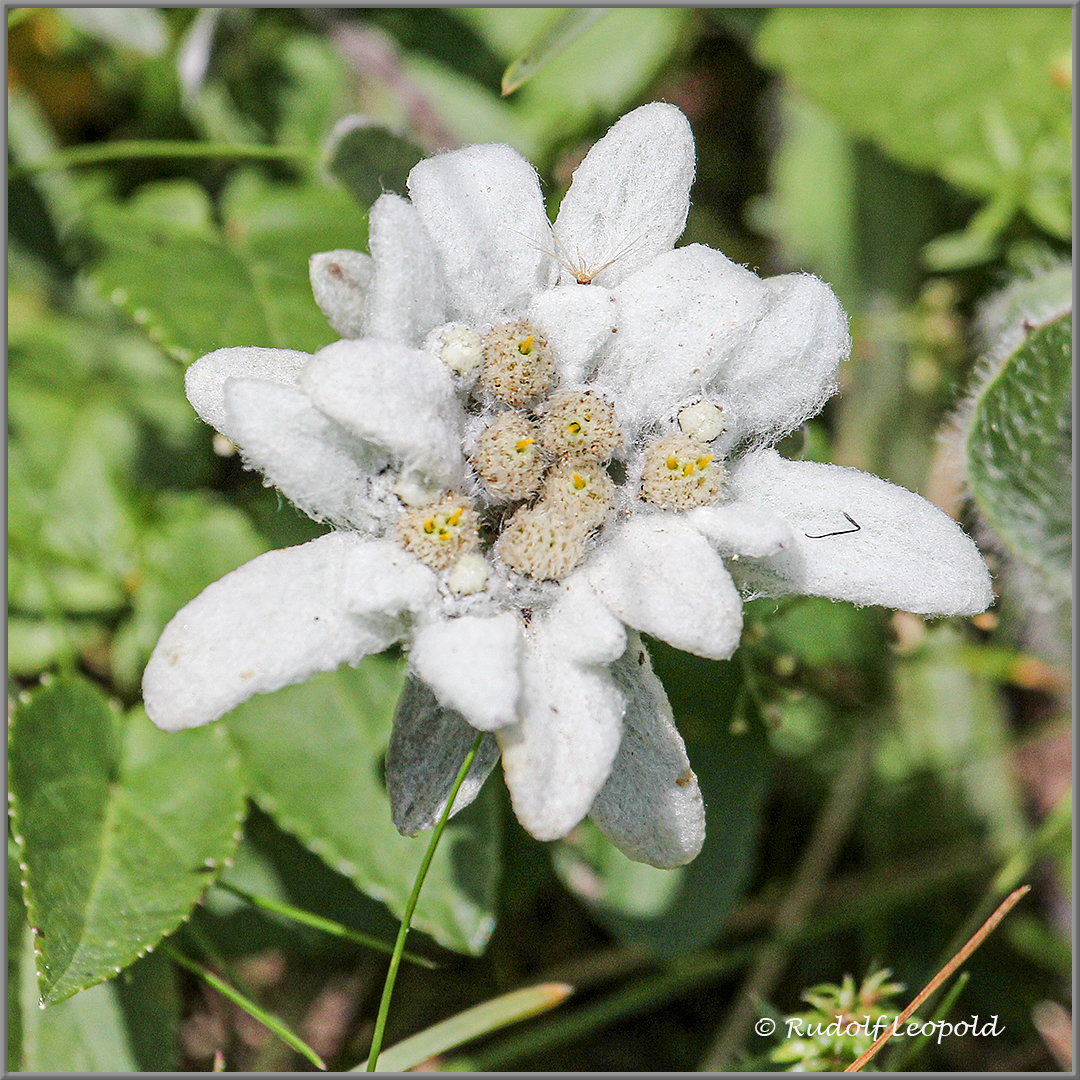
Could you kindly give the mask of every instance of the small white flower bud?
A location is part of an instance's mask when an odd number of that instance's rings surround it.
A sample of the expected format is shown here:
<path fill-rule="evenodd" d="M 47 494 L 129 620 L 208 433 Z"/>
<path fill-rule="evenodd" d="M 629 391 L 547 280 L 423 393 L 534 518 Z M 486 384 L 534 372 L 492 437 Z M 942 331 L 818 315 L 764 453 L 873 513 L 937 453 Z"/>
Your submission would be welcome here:
<path fill-rule="evenodd" d="M 570 572 L 583 556 L 585 530 L 568 522 L 550 507 L 541 504 L 533 508 L 522 507 L 513 515 L 496 544 L 496 553 L 512 568 L 539 580 L 558 580 Z"/>
<path fill-rule="evenodd" d="M 447 366 L 459 376 L 467 377 L 473 373 L 481 363 L 483 353 L 480 336 L 467 327 L 459 324 L 451 324 L 440 330 L 441 346 L 438 356 Z"/>
<path fill-rule="evenodd" d="M 581 460 L 607 461 L 621 441 L 614 408 L 592 392 L 564 392 L 550 398 L 541 429 L 541 440 L 544 447 L 552 453 Z"/>
<path fill-rule="evenodd" d="M 615 492 L 615 484 L 600 463 L 568 460 L 561 463 L 549 473 L 546 479 L 541 504 L 549 507 L 569 522 L 577 525 L 587 531 L 597 527 L 604 522 Z"/>
<path fill-rule="evenodd" d="M 457 595 L 471 595 L 484 590 L 490 575 L 490 568 L 486 560 L 477 552 L 466 552 L 454 563 L 447 576 L 446 583 L 451 592 Z"/>
<path fill-rule="evenodd" d="M 537 429 L 534 424 L 519 412 L 505 411 L 479 437 L 476 454 L 472 462 L 489 492 L 495 499 L 508 501 L 526 498 L 538 490 L 547 464 L 539 449 Z"/>
<path fill-rule="evenodd" d="M 547 341 L 534 326 L 525 320 L 497 325 L 482 337 L 483 363 L 480 375 L 480 383 L 492 396 L 515 407 L 522 407 L 548 392 L 555 381 L 555 367 Z"/>
<path fill-rule="evenodd" d="M 715 439 L 726 430 L 721 407 L 706 401 L 700 401 L 681 410 L 678 415 L 678 421 L 680 428 L 684 434 L 702 443 L 708 443 Z"/>
<path fill-rule="evenodd" d="M 647 449 L 641 491 L 642 498 L 664 509 L 683 510 L 715 502 L 721 497 L 721 486 L 727 472 L 706 444 L 683 434 L 672 434 L 660 440 Z"/>
<path fill-rule="evenodd" d="M 479 547 L 478 516 L 469 499 L 455 495 L 448 495 L 438 503 L 404 511 L 398 519 L 398 535 L 404 547 L 427 565 L 438 570 L 448 569 L 463 554 L 474 551 Z"/>

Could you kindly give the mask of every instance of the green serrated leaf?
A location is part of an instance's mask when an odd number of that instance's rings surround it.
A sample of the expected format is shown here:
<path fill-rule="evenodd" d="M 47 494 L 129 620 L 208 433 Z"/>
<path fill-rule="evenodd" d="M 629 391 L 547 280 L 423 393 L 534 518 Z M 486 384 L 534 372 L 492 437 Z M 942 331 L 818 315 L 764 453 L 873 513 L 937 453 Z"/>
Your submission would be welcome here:
<path fill-rule="evenodd" d="M 144 186 L 128 204 L 102 204 L 90 215 L 90 229 L 105 251 L 90 275 L 98 290 L 145 328 L 150 337 L 185 362 L 223 346 L 258 345 L 314 351 L 335 337 L 311 296 L 307 259 L 317 251 L 357 247 L 367 241 L 365 218 L 345 192 L 312 183 L 300 186 L 266 182 L 253 173 L 241 173 L 231 182 L 223 198 L 224 229 L 206 225 L 206 196 L 187 180 Z"/>
<path fill-rule="evenodd" d="M 976 504 L 1010 553 L 1038 572 L 1048 586 L 1063 597 L 1071 591 L 1072 474 L 1071 463 L 1072 317 L 1070 312 L 1028 332 L 1022 343 L 1005 359 L 978 393 L 965 448 L 970 486 Z"/>
<path fill-rule="evenodd" d="M 401 916 L 430 836 L 402 837 L 393 827 L 383 780 L 383 759 L 389 739 L 392 716 L 404 679 L 404 661 L 388 656 L 378 656 L 273 694 L 257 697 L 235 709 L 225 721 L 251 779 L 253 797 L 277 822 L 370 896 L 385 903 L 396 916 Z M 449 948 L 468 953 L 481 952 L 493 928 L 495 893 L 499 871 L 499 839 L 493 803 L 483 792 L 477 802 L 451 820 L 437 850 L 413 923 Z"/>
<path fill-rule="evenodd" d="M 384 128 L 357 117 L 353 125 L 346 124 L 328 152 L 328 169 L 336 176 L 364 210 L 368 210 L 384 191 L 407 196 L 406 180 L 410 171 L 425 155 L 424 151 L 408 140 Z"/>
<path fill-rule="evenodd" d="M 238 764 L 224 733 L 215 727 L 166 735 L 156 730 L 139 709 L 124 717 L 114 713 L 98 689 L 83 679 L 65 678 L 43 687 L 16 708 L 10 729 L 9 760 L 13 830 L 19 845 L 28 917 L 35 932 L 41 997 L 49 1005 L 113 976 L 152 947 L 187 916 L 213 872 L 233 854 L 244 807 Z"/>

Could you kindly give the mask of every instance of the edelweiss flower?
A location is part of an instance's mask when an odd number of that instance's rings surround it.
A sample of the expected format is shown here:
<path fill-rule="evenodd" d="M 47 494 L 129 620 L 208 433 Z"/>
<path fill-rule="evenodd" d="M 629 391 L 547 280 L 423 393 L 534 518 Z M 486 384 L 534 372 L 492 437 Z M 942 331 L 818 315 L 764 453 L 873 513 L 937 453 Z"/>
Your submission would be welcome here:
<path fill-rule="evenodd" d="M 696 780 L 638 631 L 705 658 L 727 659 L 739 644 L 744 594 L 806 593 L 928 614 L 977 613 L 991 602 L 990 579 L 975 546 L 952 520 L 918 496 L 854 469 L 783 459 L 771 446 L 821 408 L 850 349 L 846 318 L 830 288 L 809 274 L 764 279 L 699 244 L 674 249 L 686 221 L 695 157 L 689 124 L 675 107 L 651 103 L 619 121 L 580 164 L 552 227 L 532 167 L 507 145 L 474 146 L 422 161 L 409 176 L 410 200 L 383 194 L 370 214 L 370 255 L 333 251 L 311 259 L 315 296 L 342 339 L 314 354 L 245 347 L 219 350 L 197 361 L 187 372 L 187 394 L 201 416 L 241 448 L 245 462 L 333 532 L 299 547 L 267 553 L 207 588 L 168 624 L 143 676 L 147 710 L 159 727 L 177 729 L 212 721 L 255 693 L 271 691 L 403 641 L 409 646 L 409 679 L 395 719 L 387 781 L 396 825 L 409 834 L 436 821 L 475 728 L 489 733 L 458 805 L 472 798 L 500 755 L 516 814 L 534 837 L 561 838 L 587 814 L 629 857 L 668 868 L 692 860 L 704 839 L 704 810 Z"/>

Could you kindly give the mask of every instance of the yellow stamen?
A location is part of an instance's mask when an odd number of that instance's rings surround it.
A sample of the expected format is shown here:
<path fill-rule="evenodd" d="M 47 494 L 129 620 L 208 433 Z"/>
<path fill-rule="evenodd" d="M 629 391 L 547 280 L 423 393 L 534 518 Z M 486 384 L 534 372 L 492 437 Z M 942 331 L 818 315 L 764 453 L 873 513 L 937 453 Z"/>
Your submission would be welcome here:
<path fill-rule="evenodd" d="M 453 526 L 457 526 L 462 514 L 462 508 L 458 507 L 453 514 L 446 519 L 448 525 Z"/>
<path fill-rule="evenodd" d="M 688 462 L 683 466 L 682 470 L 683 476 L 689 476 L 693 472 L 694 468 L 694 462 Z"/>
<path fill-rule="evenodd" d="M 705 455 L 697 460 L 696 464 L 699 469 L 704 470 L 708 464 L 712 461 L 714 455 Z"/>
<path fill-rule="evenodd" d="M 518 351 L 523 355 L 529 355 L 532 350 L 532 344 L 534 340 L 534 335 L 530 335 L 518 344 Z"/>
<path fill-rule="evenodd" d="M 435 522 L 433 518 L 429 518 L 424 520 L 423 527 L 425 534 L 432 534 L 435 530 Z"/>
<path fill-rule="evenodd" d="M 535 441 L 532 437 L 520 439 L 515 445 L 515 450 L 518 452 L 522 452 Z"/>
<path fill-rule="evenodd" d="M 579 474 L 575 472 L 572 479 L 574 488 L 579 491 L 585 488 L 587 482 Z"/>
<path fill-rule="evenodd" d="M 675 455 L 670 455 L 665 462 L 668 469 L 674 471 L 679 468 L 679 464 Z"/>
<path fill-rule="evenodd" d="M 572 421 L 567 425 L 567 429 L 570 433 L 575 435 L 580 433 L 582 429 L 581 424 L 577 423 L 576 421 Z"/>

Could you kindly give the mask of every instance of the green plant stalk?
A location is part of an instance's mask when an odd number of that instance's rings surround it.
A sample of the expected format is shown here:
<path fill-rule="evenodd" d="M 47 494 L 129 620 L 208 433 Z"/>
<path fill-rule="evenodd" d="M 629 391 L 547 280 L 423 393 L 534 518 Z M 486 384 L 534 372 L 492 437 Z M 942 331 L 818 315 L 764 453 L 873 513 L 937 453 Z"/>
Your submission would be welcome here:
<path fill-rule="evenodd" d="M 256 896 L 219 879 L 215 886 L 254 906 L 275 914 L 284 916 L 294 921 L 378 951 L 393 953 L 393 946 L 378 938 L 353 929 L 336 922 L 270 898 Z M 435 971 L 439 965 L 425 957 L 405 951 L 402 955 L 403 959 Z"/>
<path fill-rule="evenodd" d="M 162 949 L 174 962 L 202 979 L 224 996 L 276 1034 L 282 1041 L 301 1054 L 319 1069 L 325 1071 L 327 1067 L 318 1054 L 289 1029 L 276 1017 L 261 1008 L 211 971 L 188 958 L 168 944 L 163 944 Z"/>
<path fill-rule="evenodd" d="M 256 144 L 244 144 L 158 140 L 130 140 L 72 147 L 32 162 L 25 162 L 10 168 L 9 181 L 20 179 L 29 174 L 138 158 L 233 158 L 245 160 L 316 160 L 317 152 L 305 147 L 281 147 Z"/>
<path fill-rule="evenodd" d="M 393 990 L 404 949 L 405 942 L 420 892 L 458 793 L 479 749 L 484 733 L 478 732 L 470 749 L 466 755 L 451 789 L 443 812 L 435 827 L 404 910 L 398 935 L 390 961 L 374 1029 L 367 1067 L 368 1072 L 376 1071 L 378 1057 L 380 1053 Z"/>

